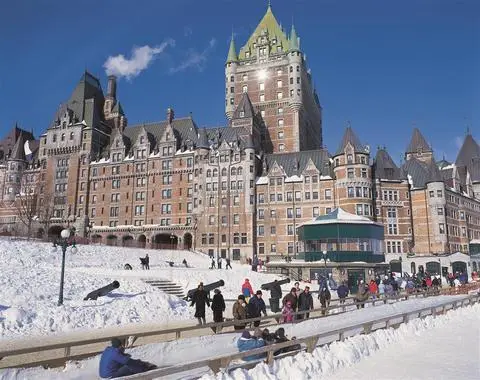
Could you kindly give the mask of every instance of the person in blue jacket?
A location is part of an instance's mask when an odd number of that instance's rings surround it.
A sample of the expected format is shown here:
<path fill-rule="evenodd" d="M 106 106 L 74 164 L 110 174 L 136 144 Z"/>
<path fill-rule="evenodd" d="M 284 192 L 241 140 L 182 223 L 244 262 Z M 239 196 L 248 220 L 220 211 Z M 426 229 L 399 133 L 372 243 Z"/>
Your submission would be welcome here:
<path fill-rule="evenodd" d="M 267 314 L 266 310 L 266 306 L 262 298 L 262 291 L 258 290 L 254 296 L 249 301 L 247 310 L 248 312 L 248 318 L 255 318 L 260 317 L 262 312 L 263 313 L 265 317 Z M 257 320 L 253 322 L 253 326 L 258 327 L 260 324 L 260 320 Z"/>
<path fill-rule="evenodd" d="M 237 346 L 240 352 L 248 351 L 265 346 L 265 341 L 262 339 L 261 334 L 262 333 L 258 328 L 259 332 L 258 334 L 256 330 L 255 336 L 252 337 L 249 331 L 245 330 L 240 337 L 237 342 Z M 265 354 L 255 355 L 247 356 L 243 358 L 245 361 L 249 361 L 261 359 L 267 355 Z"/>
<path fill-rule="evenodd" d="M 340 304 L 346 303 L 345 302 L 345 298 L 348 296 L 349 292 L 348 286 L 347 286 L 344 281 L 337 289 L 337 293 L 340 300 Z"/>
<path fill-rule="evenodd" d="M 114 337 L 111 342 L 111 346 L 107 347 L 102 353 L 99 366 L 99 374 L 101 378 L 116 378 L 135 374 L 147 371 L 156 368 L 156 366 L 140 360 L 131 359 L 130 355 L 124 353 L 124 347 L 120 339 Z"/>

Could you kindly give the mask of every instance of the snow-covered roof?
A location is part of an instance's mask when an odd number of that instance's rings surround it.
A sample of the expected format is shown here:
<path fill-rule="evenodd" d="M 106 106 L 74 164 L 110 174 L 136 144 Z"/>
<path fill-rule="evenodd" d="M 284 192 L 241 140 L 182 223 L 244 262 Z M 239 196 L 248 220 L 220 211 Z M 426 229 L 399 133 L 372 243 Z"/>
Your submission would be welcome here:
<path fill-rule="evenodd" d="M 313 220 L 302 224 L 302 226 L 309 225 L 334 224 L 340 223 L 351 224 L 365 224 L 382 225 L 374 222 L 366 217 L 353 214 L 347 212 L 341 208 L 336 208 L 331 212 L 325 215 L 319 216 Z"/>

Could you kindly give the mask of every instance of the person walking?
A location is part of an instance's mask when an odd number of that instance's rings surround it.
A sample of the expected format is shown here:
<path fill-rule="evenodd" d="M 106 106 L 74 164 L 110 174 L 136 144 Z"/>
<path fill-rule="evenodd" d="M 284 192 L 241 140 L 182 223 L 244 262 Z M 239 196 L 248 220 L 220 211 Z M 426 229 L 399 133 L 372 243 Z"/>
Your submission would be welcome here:
<path fill-rule="evenodd" d="M 343 282 L 342 282 L 340 286 L 338 286 L 337 290 L 337 294 L 339 298 L 339 302 L 342 306 L 343 305 L 345 304 L 345 300 L 349 293 L 349 290 L 347 285 L 345 281 Z M 345 306 L 343 306 L 341 311 L 345 311 Z"/>
<path fill-rule="evenodd" d="M 224 321 L 223 313 L 224 313 L 226 307 L 223 295 L 221 293 L 220 289 L 215 289 L 214 292 L 214 296 L 212 301 L 211 308 L 213 312 L 213 319 L 215 323 L 219 323 Z M 216 333 L 220 332 L 222 328 L 221 326 L 219 327 L 212 327 L 212 330 Z"/>
<path fill-rule="evenodd" d="M 250 298 L 253 294 L 254 292 L 252 287 L 250 283 L 248 277 L 244 282 L 242 286 L 242 293 L 245 297 L 246 302 L 249 303 Z"/>
<path fill-rule="evenodd" d="M 216 267 L 215 260 L 212 256 L 211 267 L 208 269 L 215 269 Z"/>
<path fill-rule="evenodd" d="M 304 311 L 308 311 L 313 310 L 314 307 L 313 302 L 313 298 L 310 292 L 309 291 L 309 286 L 306 286 L 303 292 L 302 291 L 298 297 L 298 310 L 299 312 Z M 302 319 L 308 319 L 309 317 L 309 313 L 303 313 L 297 315 L 297 319 L 301 320 Z"/>
<path fill-rule="evenodd" d="M 248 318 L 258 318 L 262 315 L 260 314 L 263 313 L 265 317 L 267 314 L 266 310 L 266 306 L 262 298 L 262 291 L 258 290 L 255 295 L 250 300 L 248 304 Z M 257 320 L 253 322 L 254 326 L 257 327 L 260 325 L 260 320 Z"/>
<path fill-rule="evenodd" d="M 149 256 L 150 255 L 146 254 L 145 259 L 145 269 L 148 270 L 150 269 L 149 264 Z"/>
<path fill-rule="evenodd" d="M 355 301 L 357 309 L 364 308 L 365 306 L 365 301 L 367 301 L 369 296 L 368 286 L 366 286 L 363 280 L 361 280 L 358 289 L 357 293 L 355 297 Z"/>
<path fill-rule="evenodd" d="M 291 302 L 292 307 L 294 314 L 297 310 L 298 302 L 297 291 L 295 287 L 292 287 L 290 293 L 289 293 L 283 298 L 282 302 L 282 306 L 285 306 L 287 302 Z"/>
<path fill-rule="evenodd" d="M 210 307 L 210 303 L 207 292 L 204 289 L 203 282 L 200 282 L 197 289 L 193 295 L 192 300 L 191 307 L 196 306 L 195 316 L 198 320 L 200 326 L 201 325 L 206 324 L 205 315 L 205 304 Z"/>
<path fill-rule="evenodd" d="M 286 323 L 292 323 L 294 319 L 294 312 L 292 308 L 292 305 L 290 301 L 287 301 L 283 308 L 282 312 L 283 318 L 283 322 Z"/>
<path fill-rule="evenodd" d="M 220 256 L 218 259 L 218 269 L 222 269 L 222 259 Z"/>
<path fill-rule="evenodd" d="M 226 265 L 225 269 L 229 269 L 227 268 L 233 269 L 231 265 L 231 261 L 230 258 L 226 258 Z"/>
<path fill-rule="evenodd" d="M 318 296 L 318 298 L 320 301 L 322 308 L 322 315 L 326 315 L 330 302 L 331 298 L 331 294 L 327 286 L 323 287 Z"/>
<path fill-rule="evenodd" d="M 375 280 L 372 279 L 369 284 L 368 286 L 370 295 L 371 295 L 373 301 L 375 301 L 377 297 L 378 289 L 378 287 L 375 281 Z M 375 305 L 375 302 L 373 302 L 373 305 Z"/>
<path fill-rule="evenodd" d="M 240 321 L 247 319 L 247 305 L 245 301 L 245 296 L 242 294 L 243 295 L 239 295 L 237 300 L 234 304 L 232 308 L 232 314 L 235 322 Z M 246 324 L 237 323 L 233 326 L 235 330 L 241 330 L 245 329 L 246 325 Z"/>

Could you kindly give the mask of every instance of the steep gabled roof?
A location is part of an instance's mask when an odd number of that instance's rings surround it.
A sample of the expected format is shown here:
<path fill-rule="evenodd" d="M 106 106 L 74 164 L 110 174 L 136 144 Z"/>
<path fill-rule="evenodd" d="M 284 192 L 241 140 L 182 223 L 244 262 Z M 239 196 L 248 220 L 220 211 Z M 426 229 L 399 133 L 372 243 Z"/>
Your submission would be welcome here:
<path fill-rule="evenodd" d="M 257 26 L 255 30 L 249 38 L 247 42 L 240 50 L 239 55 L 240 60 L 246 59 L 245 52 L 249 51 L 253 57 L 256 53 L 256 49 L 253 48 L 253 44 L 256 43 L 257 38 L 265 31 L 267 32 L 270 40 L 276 37 L 277 41 L 276 46 L 281 45 L 283 51 L 288 53 L 289 45 L 289 41 L 285 33 L 282 29 L 274 16 L 270 4 L 264 16 Z"/>
<path fill-rule="evenodd" d="M 432 152 L 432 150 L 421 133 L 418 128 L 414 128 L 413 132 L 412 137 L 408 146 L 407 145 L 406 153 L 428 152 Z"/>
<path fill-rule="evenodd" d="M 299 39 L 296 32 L 294 25 L 292 23 L 292 27 L 290 37 L 289 50 L 292 51 L 299 51 L 300 47 L 299 46 Z"/>
<path fill-rule="evenodd" d="M 198 149 L 199 148 L 209 149 L 210 145 L 208 141 L 208 137 L 207 132 L 205 128 L 201 128 L 198 134 L 198 141 L 196 145 Z"/>
<path fill-rule="evenodd" d="M 263 171 L 262 176 L 266 176 L 268 173 L 268 169 L 276 162 L 285 172 L 289 176 L 295 175 L 300 176 L 308 164 L 310 160 L 313 162 L 320 172 L 321 175 L 330 175 L 329 158 L 328 152 L 322 148 L 318 150 L 304 151 L 289 153 L 277 153 L 265 155 L 264 159 L 266 162 L 266 166 Z"/>
<path fill-rule="evenodd" d="M 253 118 L 255 114 L 255 111 L 247 92 L 244 92 L 240 101 L 234 113 L 233 119 L 234 118 Z M 241 112 L 243 112 L 243 116 L 240 116 Z"/>
<path fill-rule="evenodd" d="M 346 129 L 341 142 L 335 154 L 336 155 L 338 155 L 344 153 L 348 143 L 350 143 L 354 149 L 355 152 L 365 152 L 365 148 L 356 135 L 351 127 L 350 126 L 346 128 Z"/>
<path fill-rule="evenodd" d="M 122 107 L 120 102 L 118 100 L 114 106 L 112 110 L 112 113 L 118 113 L 120 115 L 125 115 L 125 114 Z"/>
<path fill-rule="evenodd" d="M 425 187 L 427 183 L 434 182 L 443 182 L 444 180 L 443 176 L 434 160 L 428 163 L 419 160 L 414 157 L 412 157 L 403 164 L 401 171 L 403 177 L 411 179 L 413 183 L 413 187 L 417 188 L 421 188 Z"/>
<path fill-rule="evenodd" d="M 472 182 L 473 183 L 480 183 L 480 157 L 476 158 L 473 158 L 472 161 L 471 165 L 468 168 Z"/>
<path fill-rule="evenodd" d="M 460 167 L 467 166 L 471 163 L 473 158 L 480 157 L 480 147 L 474 139 L 472 135 L 468 134 L 466 137 L 458 154 L 455 164 Z"/>
<path fill-rule="evenodd" d="M 401 172 L 400 170 L 391 157 L 388 152 L 384 149 L 378 149 L 375 159 L 375 177 L 381 179 L 398 180 L 402 180 Z"/>

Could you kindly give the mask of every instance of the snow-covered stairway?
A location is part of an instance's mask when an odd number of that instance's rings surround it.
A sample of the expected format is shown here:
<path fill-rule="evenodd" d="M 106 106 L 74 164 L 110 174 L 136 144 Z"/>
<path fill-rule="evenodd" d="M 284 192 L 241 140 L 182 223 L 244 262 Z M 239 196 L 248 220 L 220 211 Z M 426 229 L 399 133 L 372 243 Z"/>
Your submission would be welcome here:
<path fill-rule="evenodd" d="M 180 298 L 184 298 L 185 296 L 183 288 L 179 285 L 173 282 L 168 280 L 158 279 L 142 279 L 142 281 L 168 294 L 179 297 Z"/>

